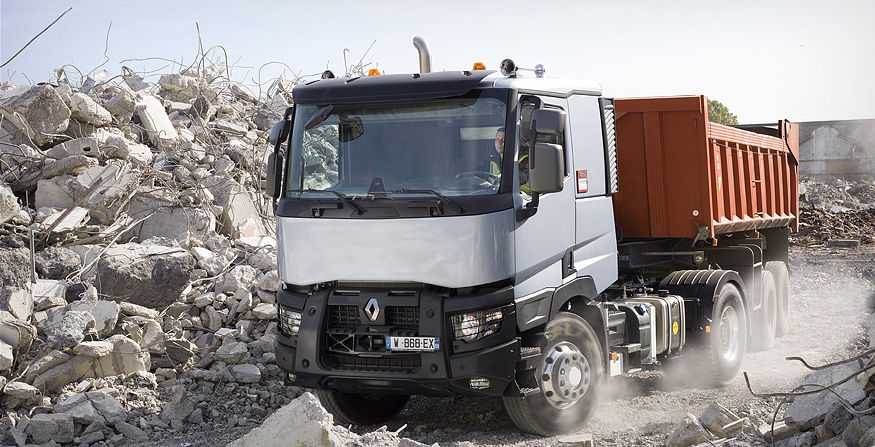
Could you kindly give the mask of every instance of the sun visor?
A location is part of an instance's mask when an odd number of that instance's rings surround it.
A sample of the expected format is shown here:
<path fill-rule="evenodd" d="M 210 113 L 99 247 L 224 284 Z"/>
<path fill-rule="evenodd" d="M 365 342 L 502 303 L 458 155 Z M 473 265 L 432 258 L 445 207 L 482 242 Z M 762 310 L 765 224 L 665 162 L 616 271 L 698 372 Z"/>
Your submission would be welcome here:
<path fill-rule="evenodd" d="M 292 92 L 293 101 L 298 104 L 331 104 L 392 101 L 449 97 L 465 94 L 475 88 L 483 79 L 495 71 L 475 70 L 477 71 L 454 71 L 427 73 L 366 76 L 347 78 L 320 79 L 295 86 Z"/>

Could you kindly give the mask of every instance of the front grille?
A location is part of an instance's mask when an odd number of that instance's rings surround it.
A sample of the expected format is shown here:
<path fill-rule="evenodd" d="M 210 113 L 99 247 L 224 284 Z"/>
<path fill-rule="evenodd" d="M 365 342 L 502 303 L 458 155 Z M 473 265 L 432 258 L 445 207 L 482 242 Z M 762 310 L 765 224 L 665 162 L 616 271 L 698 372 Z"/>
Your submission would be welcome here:
<path fill-rule="evenodd" d="M 369 325 L 370 321 L 361 321 L 360 309 L 354 305 L 331 305 L 329 313 L 329 328 L 349 328 Z M 404 329 L 417 330 L 419 326 L 419 308 L 415 306 L 387 306 L 386 311 L 386 325 Z"/>
<path fill-rule="evenodd" d="M 389 306 L 386 313 L 387 325 L 391 326 L 395 326 L 399 328 L 416 330 L 419 326 L 419 309 L 414 306 Z"/>
<path fill-rule="evenodd" d="M 377 358 L 369 358 L 346 355 L 334 354 L 329 354 L 325 358 L 335 365 L 330 369 L 345 371 L 358 371 L 401 372 L 406 373 L 418 370 L 421 364 L 420 356 L 416 354 Z"/>
<path fill-rule="evenodd" d="M 358 307 L 354 305 L 335 305 L 330 306 L 329 319 L 329 327 L 333 328 L 344 327 L 357 327 L 360 323 L 360 316 Z"/>

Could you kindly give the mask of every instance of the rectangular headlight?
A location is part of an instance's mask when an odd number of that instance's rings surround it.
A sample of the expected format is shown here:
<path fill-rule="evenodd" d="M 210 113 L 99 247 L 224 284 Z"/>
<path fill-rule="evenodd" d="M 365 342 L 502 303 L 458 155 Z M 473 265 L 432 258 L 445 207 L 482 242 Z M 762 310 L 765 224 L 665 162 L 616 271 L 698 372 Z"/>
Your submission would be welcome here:
<path fill-rule="evenodd" d="M 504 307 L 503 307 L 455 315 L 451 316 L 451 322 L 453 326 L 454 336 L 455 340 L 462 340 L 468 342 L 473 342 L 498 332 L 501 328 L 504 316 Z"/>
<path fill-rule="evenodd" d="M 280 332 L 287 336 L 297 336 L 298 332 L 299 332 L 302 316 L 301 312 L 293 310 L 278 304 L 278 325 Z"/>

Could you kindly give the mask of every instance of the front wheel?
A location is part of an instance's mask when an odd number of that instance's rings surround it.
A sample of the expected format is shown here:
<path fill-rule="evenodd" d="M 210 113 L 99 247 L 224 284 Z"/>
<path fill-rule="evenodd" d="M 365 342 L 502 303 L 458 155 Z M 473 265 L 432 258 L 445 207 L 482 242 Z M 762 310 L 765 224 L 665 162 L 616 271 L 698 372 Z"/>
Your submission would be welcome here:
<path fill-rule="evenodd" d="M 503 397 L 504 405 L 511 419 L 523 431 L 535 434 L 550 436 L 569 432 L 580 427 L 593 415 L 597 407 L 604 380 L 604 362 L 596 334 L 588 323 L 576 314 L 561 312 L 547 324 L 546 333 L 547 342 L 535 372 L 541 392 L 527 397 Z"/>
<path fill-rule="evenodd" d="M 401 412 L 411 397 L 404 395 L 378 394 L 356 394 L 327 389 L 317 389 L 316 393 L 320 402 L 326 410 L 334 415 L 336 423 L 363 425 L 373 425 L 382 423 L 395 417 Z"/>

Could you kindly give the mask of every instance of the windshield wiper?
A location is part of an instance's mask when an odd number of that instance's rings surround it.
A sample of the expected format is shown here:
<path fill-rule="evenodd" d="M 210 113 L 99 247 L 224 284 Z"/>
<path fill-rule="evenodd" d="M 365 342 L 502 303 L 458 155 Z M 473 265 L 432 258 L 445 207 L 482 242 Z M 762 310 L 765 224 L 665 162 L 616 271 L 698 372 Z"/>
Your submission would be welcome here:
<path fill-rule="evenodd" d="M 463 208 L 459 206 L 448 198 L 441 194 L 433 190 L 426 189 L 418 190 L 414 190 L 403 189 L 396 191 L 388 191 L 385 193 L 418 194 L 431 194 L 437 197 L 442 204 L 451 211 L 455 213 L 455 214 L 459 214 L 463 212 Z"/>
<path fill-rule="evenodd" d="M 354 210 L 357 215 L 361 215 L 365 212 L 361 208 L 356 205 L 348 198 L 342 194 L 336 191 L 328 190 L 305 189 L 301 190 L 293 190 L 289 192 L 298 192 L 321 193 L 326 193 L 335 195 L 343 204 L 349 207 Z"/>

